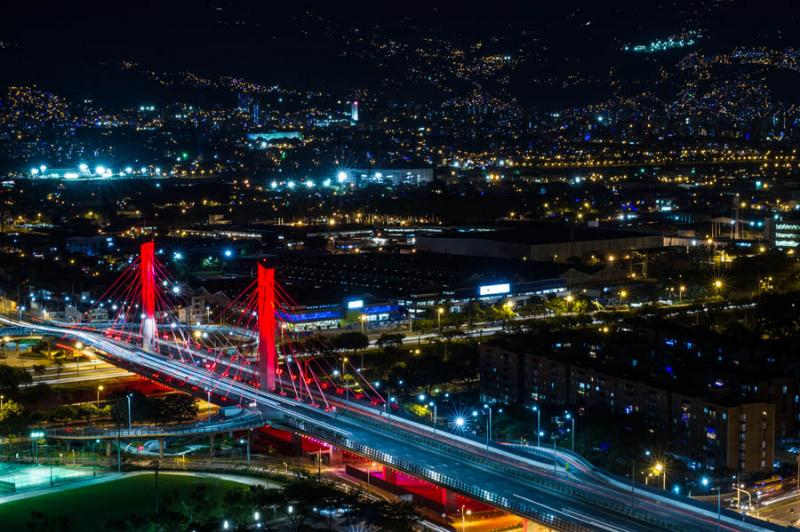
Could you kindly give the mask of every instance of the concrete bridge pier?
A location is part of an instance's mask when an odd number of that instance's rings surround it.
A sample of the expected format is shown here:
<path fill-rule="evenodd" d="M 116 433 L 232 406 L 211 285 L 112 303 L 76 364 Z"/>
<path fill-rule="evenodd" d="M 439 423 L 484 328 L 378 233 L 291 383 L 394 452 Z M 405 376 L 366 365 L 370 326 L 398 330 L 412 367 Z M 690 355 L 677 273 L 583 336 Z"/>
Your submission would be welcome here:
<path fill-rule="evenodd" d="M 164 455 L 164 453 L 165 443 L 163 439 L 158 439 L 159 445 L 159 459 L 163 461 Z"/>
<path fill-rule="evenodd" d="M 334 465 L 341 465 L 343 460 L 342 450 L 332 447 L 331 446 L 329 454 L 329 465 L 333 466 Z"/>
<path fill-rule="evenodd" d="M 456 493 L 450 490 L 443 488 L 441 490 L 441 495 L 442 497 L 441 502 L 444 508 L 443 512 L 449 514 L 454 512 L 458 510 L 457 505 Z"/>
<path fill-rule="evenodd" d="M 385 481 L 395 485 L 397 484 L 397 471 L 386 466 L 383 466 L 383 473 Z"/>
<path fill-rule="evenodd" d="M 107 441 L 106 444 L 105 449 L 106 455 L 107 457 L 111 457 L 112 449 L 112 445 L 110 441 Z"/>
<path fill-rule="evenodd" d="M 210 456 L 213 460 L 214 454 L 215 434 L 212 433 L 210 437 L 209 457 Z"/>

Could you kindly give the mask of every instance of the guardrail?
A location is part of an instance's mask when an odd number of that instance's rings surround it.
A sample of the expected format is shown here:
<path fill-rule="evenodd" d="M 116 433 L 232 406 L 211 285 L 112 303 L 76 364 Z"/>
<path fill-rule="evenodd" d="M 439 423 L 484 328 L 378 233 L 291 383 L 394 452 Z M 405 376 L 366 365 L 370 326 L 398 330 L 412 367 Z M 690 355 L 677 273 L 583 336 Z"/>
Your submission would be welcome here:
<path fill-rule="evenodd" d="M 287 415 L 283 420 L 295 429 L 320 438 L 333 444 L 361 455 L 388 465 L 401 471 L 495 506 L 532 519 L 544 525 L 570 532 L 580 532 L 593 530 L 592 528 L 576 522 L 559 517 L 548 511 L 540 509 L 530 504 L 500 496 L 474 485 L 392 456 L 386 453 L 317 426 L 310 424 L 305 421 Z"/>
<path fill-rule="evenodd" d="M 217 433 L 246 428 L 260 427 L 263 423 L 261 415 L 252 414 L 240 419 L 223 421 L 218 423 L 185 425 L 173 427 L 164 427 L 154 426 L 131 428 L 133 429 L 111 427 L 105 428 L 88 428 L 78 432 L 62 430 L 48 430 L 44 432 L 46 438 L 83 440 L 84 439 L 104 439 L 152 437 L 167 436 L 178 436 L 190 434 L 204 434 Z"/>
<path fill-rule="evenodd" d="M 483 467 L 488 467 L 504 474 L 512 475 L 516 478 L 522 478 L 543 488 L 548 489 L 614 512 L 624 516 L 654 525 L 667 530 L 674 528 L 673 524 L 657 517 L 649 512 L 639 510 L 630 505 L 611 501 L 572 487 L 562 482 L 545 478 L 504 463 L 482 457 L 474 452 L 444 444 L 445 443 L 406 431 L 399 430 L 389 423 L 385 423 L 361 416 L 356 416 L 348 411 L 347 415 L 357 417 L 359 423 L 377 427 L 383 432 L 391 432 L 408 441 L 412 441 L 422 446 L 437 449 L 445 452 L 451 456 L 456 456 Z M 491 451 L 504 455 L 508 458 L 520 460 L 525 458 L 490 446 Z M 477 442 L 455 436 L 455 438 L 462 439 L 473 446 Z M 560 472 L 567 476 L 562 464 Z M 552 456 L 544 454 L 549 459 L 552 463 Z"/>

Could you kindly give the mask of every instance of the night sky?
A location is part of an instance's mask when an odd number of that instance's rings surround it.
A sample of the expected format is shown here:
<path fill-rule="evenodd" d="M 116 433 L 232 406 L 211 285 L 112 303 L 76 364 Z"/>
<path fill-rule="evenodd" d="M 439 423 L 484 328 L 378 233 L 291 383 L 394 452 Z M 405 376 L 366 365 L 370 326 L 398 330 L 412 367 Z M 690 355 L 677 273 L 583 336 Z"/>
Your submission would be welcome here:
<path fill-rule="evenodd" d="M 132 89 L 128 81 L 119 78 L 113 64 L 130 59 L 145 68 L 168 71 L 189 70 L 208 75 L 245 76 L 256 81 L 303 88 L 350 89 L 369 87 L 387 75 L 368 59 L 354 55 L 358 47 L 346 38 L 352 31 L 397 39 L 413 47 L 425 45 L 424 37 L 447 39 L 460 46 L 482 40 L 502 51 L 530 53 L 523 75 L 593 75 L 613 69 L 628 76 L 651 75 L 652 65 L 637 63 L 627 65 L 618 52 L 622 42 L 646 42 L 683 29 L 702 28 L 709 33 L 698 49 L 708 51 L 746 45 L 800 46 L 800 37 L 794 29 L 800 19 L 800 6 L 756 1 L 674 2 L 509 2 L 440 4 L 397 2 L 347 3 L 335 2 L 238 2 L 231 0 L 204 0 L 179 2 L 14 2 L 0 21 L 0 40 L 7 44 L 0 51 L 0 62 L 6 83 L 33 83 L 69 96 L 92 95 L 105 99 L 126 98 Z M 521 79 L 518 96 L 525 99 L 527 79 Z"/>

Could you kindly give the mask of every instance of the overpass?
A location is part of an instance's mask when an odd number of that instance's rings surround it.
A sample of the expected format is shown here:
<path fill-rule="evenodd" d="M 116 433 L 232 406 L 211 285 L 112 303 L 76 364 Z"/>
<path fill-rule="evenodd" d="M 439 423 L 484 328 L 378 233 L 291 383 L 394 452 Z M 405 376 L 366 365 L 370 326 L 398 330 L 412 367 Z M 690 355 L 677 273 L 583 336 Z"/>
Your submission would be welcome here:
<path fill-rule="evenodd" d="M 718 519 L 716 510 L 687 499 L 682 500 L 625 485 L 593 469 L 583 460 L 563 452 L 537 447 L 532 457 L 522 456 L 494 446 L 489 446 L 427 426 L 386 414 L 382 408 L 329 398 L 333 406 L 328 411 L 239 381 L 224 379 L 209 369 L 173 359 L 158 353 L 149 353 L 137 346 L 94 332 L 0 317 L 0 323 L 13 327 L 21 327 L 39 334 L 55 334 L 71 337 L 97 349 L 108 361 L 158 380 L 170 379 L 179 388 L 196 388 L 202 398 L 212 389 L 214 399 L 224 403 L 239 403 L 257 409 L 275 425 L 306 434 L 440 486 L 559 530 L 605 530 L 617 532 L 647 530 L 789 530 L 779 526 L 760 522 L 742 522 L 741 515 L 725 510 Z"/>
<path fill-rule="evenodd" d="M 138 425 L 132 428 L 104 427 L 93 426 L 77 428 L 66 427 L 54 429 L 47 429 L 43 431 L 45 438 L 61 440 L 93 440 L 145 438 L 157 438 L 176 437 L 219 433 L 231 431 L 238 431 L 263 427 L 264 423 L 261 412 L 245 410 L 237 416 L 225 419 L 187 424 L 150 426 L 144 425 Z"/>
<path fill-rule="evenodd" d="M 696 501 L 636 487 L 602 473 L 578 456 L 543 447 L 527 448 L 525 455 L 507 447 L 484 443 L 392 415 L 387 401 L 360 374 L 358 367 L 348 377 L 363 380 L 365 393 L 374 395 L 372 403 L 361 399 L 346 382 L 339 389 L 317 360 L 317 370 L 323 373 L 320 380 L 308 353 L 286 352 L 279 358 L 275 338 L 282 294 L 274 279 L 274 271 L 259 264 L 256 291 L 242 293 L 232 306 L 231 330 L 250 329 L 256 340 L 256 353 L 204 348 L 199 337 L 180 327 L 169 315 L 169 308 L 158 308 L 157 302 L 164 302 L 169 279 L 156 279 L 156 271 L 163 271 L 155 257 L 153 242 L 143 244 L 139 260 L 130 264 L 119 278 L 99 300 L 120 311 L 109 328 L 100 331 L 80 326 L 0 317 L 0 325 L 39 334 L 52 334 L 69 337 L 97 350 L 99 356 L 120 367 L 222 404 L 239 404 L 258 411 L 275 426 L 306 435 L 428 481 L 454 493 L 459 493 L 558 530 L 605 530 L 613 532 L 648 530 L 784 530 L 778 526 L 760 522 L 743 522 L 740 514 L 710 507 Z M 342 375 L 348 358 L 342 357 Z M 130 324 L 139 322 L 138 332 Z M 141 305 L 131 302 L 140 296 Z M 335 393 L 325 393 L 333 385 Z"/>

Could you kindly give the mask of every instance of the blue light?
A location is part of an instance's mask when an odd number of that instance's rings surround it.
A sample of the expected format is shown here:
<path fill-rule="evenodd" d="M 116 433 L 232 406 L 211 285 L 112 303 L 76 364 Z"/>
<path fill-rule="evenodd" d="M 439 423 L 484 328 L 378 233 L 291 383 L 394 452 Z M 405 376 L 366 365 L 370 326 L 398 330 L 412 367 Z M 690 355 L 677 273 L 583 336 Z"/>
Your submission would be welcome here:
<path fill-rule="evenodd" d="M 227 259 L 228 258 L 232 257 L 233 253 L 232 250 L 228 249 L 227 249 L 225 250 L 224 251 L 224 255 Z"/>
<path fill-rule="evenodd" d="M 177 261 L 182 260 L 183 258 L 183 254 L 180 252 L 175 252 L 173 255 L 173 259 Z"/>
<path fill-rule="evenodd" d="M 702 477 L 701 479 L 701 483 L 704 487 L 708 487 L 710 482 L 708 478 L 706 477 Z"/>

